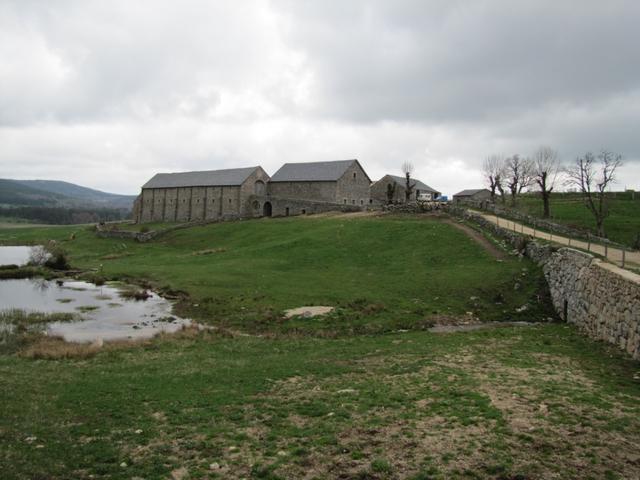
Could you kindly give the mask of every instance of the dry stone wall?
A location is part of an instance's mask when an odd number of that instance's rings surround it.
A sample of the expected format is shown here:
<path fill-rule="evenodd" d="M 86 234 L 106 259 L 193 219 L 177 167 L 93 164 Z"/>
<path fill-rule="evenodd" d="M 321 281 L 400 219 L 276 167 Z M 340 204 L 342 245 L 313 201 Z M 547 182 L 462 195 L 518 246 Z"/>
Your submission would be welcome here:
<path fill-rule="evenodd" d="M 543 267 L 544 274 L 548 284 L 555 309 L 564 320 L 575 325 L 592 338 L 616 345 L 636 359 L 640 359 L 640 275 L 602 261 L 585 252 L 565 247 L 560 248 L 538 242 L 530 238 L 500 227 L 488 221 L 479 215 L 461 208 L 449 207 L 448 211 L 452 214 L 463 218 L 478 225 L 501 238 L 511 246 Z"/>

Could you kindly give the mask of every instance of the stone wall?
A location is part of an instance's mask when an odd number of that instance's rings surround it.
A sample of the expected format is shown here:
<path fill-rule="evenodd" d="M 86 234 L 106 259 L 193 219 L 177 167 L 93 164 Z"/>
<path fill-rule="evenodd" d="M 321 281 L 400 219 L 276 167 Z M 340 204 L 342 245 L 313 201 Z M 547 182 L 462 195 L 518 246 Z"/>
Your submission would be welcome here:
<path fill-rule="evenodd" d="M 550 257 L 543 267 L 556 311 L 568 322 L 576 325 L 591 337 L 617 345 L 636 359 L 640 359 L 640 276 L 628 271 L 623 270 L 611 264 L 605 263 L 589 254 L 568 248 L 561 248 Z"/>
<path fill-rule="evenodd" d="M 273 197 L 297 199 L 302 199 L 314 201 L 336 203 L 336 182 L 330 181 L 317 182 L 305 181 L 298 181 L 296 182 L 270 182 L 268 185 L 268 191 Z"/>
<path fill-rule="evenodd" d="M 539 242 L 496 225 L 477 214 L 463 209 L 451 206 L 446 209 L 451 213 L 476 224 L 500 238 L 512 247 L 541 265 L 550 290 L 554 306 L 561 318 L 570 323 L 574 324 L 592 338 L 615 344 L 636 359 L 640 359 L 640 275 L 636 274 L 600 260 L 588 253 L 565 247 L 559 248 Z"/>
<path fill-rule="evenodd" d="M 350 212 L 362 211 L 362 207 L 351 205 L 342 205 L 334 203 L 275 197 L 270 195 L 264 196 L 254 195 L 249 197 L 244 217 L 259 217 L 263 216 L 264 210 L 264 205 L 268 202 L 271 206 L 271 216 L 276 217 L 290 216 L 321 213 L 333 211 Z"/>
<path fill-rule="evenodd" d="M 352 164 L 337 182 L 336 195 L 334 202 L 344 205 L 358 206 L 363 207 L 369 204 L 370 194 L 370 180 L 357 161 Z"/>

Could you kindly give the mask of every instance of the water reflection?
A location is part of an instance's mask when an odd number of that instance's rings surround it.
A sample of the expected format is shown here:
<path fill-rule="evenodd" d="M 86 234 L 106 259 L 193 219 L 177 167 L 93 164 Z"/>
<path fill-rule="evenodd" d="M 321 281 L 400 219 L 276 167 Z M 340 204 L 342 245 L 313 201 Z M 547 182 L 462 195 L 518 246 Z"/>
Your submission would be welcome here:
<path fill-rule="evenodd" d="M 78 281 L 69 281 L 59 282 L 40 279 L 17 279 L 0 281 L 0 310 L 13 309 L 44 312 L 69 312 L 78 313 L 82 320 L 75 322 L 53 322 L 46 327 L 49 335 L 60 335 L 68 341 L 80 342 L 93 341 L 100 338 L 104 340 L 148 338 L 161 331 L 173 332 L 190 323 L 189 320 L 178 318 L 171 314 L 171 302 L 153 293 L 146 301 L 138 301 L 121 297 L 121 286 L 109 284 L 100 287 L 90 283 Z"/>

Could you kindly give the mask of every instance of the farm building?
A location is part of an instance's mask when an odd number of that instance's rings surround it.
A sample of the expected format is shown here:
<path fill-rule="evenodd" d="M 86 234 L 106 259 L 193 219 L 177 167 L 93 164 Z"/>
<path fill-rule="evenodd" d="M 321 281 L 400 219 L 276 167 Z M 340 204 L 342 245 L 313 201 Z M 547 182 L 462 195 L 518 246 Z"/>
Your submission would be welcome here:
<path fill-rule="evenodd" d="M 142 186 L 142 190 L 134 205 L 134 218 L 137 223 L 210 221 L 267 216 L 283 216 L 339 210 L 357 210 L 369 204 L 369 193 L 370 179 L 357 160 L 304 163 L 288 163 L 282 166 L 272 178 L 259 166 L 224 170 L 157 174 Z"/>
<path fill-rule="evenodd" d="M 469 190 L 464 190 L 453 195 L 453 202 L 457 204 L 462 203 L 478 203 L 483 202 L 490 201 L 491 197 L 491 192 L 487 189 L 467 189 Z"/>
<path fill-rule="evenodd" d="M 404 203 L 407 201 L 406 196 L 406 178 L 389 174 L 372 184 L 370 188 L 372 203 L 376 205 L 383 205 L 389 203 Z M 417 179 L 411 178 L 411 184 L 415 185 L 409 200 L 414 202 L 418 199 L 427 201 L 434 200 L 439 197 L 441 193 Z"/>
<path fill-rule="evenodd" d="M 269 176 L 261 167 L 254 167 L 220 170 L 172 173 L 158 173 L 142 186 L 142 190 L 134 206 L 134 218 L 138 223 L 153 222 L 178 222 L 219 220 L 247 216 L 259 216 L 261 212 L 254 213 L 249 197 L 253 195 L 265 195 Z"/>
<path fill-rule="evenodd" d="M 286 163 L 272 176 L 269 185 L 269 195 L 284 199 L 293 199 L 353 206 L 364 206 L 369 204 L 371 180 L 357 160 L 351 160 L 303 163 Z"/>

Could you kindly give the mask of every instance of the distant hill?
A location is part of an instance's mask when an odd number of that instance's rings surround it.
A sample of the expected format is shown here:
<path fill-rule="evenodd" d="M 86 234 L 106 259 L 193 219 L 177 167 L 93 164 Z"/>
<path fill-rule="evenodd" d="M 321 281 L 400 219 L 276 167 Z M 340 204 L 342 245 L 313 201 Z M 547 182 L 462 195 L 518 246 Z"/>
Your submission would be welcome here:
<path fill-rule="evenodd" d="M 88 188 L 63 181 L 41 180 L 22 180 L 0 179 L 0 217 L 14 221 L 33 221 L 56 224 L 87 223 L 98 221 L 119 220 L 130 217 L 135 196 L 114 194 Z"/>
<path fill-rule="evenodd" d="M 105 192 L 62 181 L 46 180 L 12 180 L 15 182 L 28 187 L 79 200 L 82 200 L 85 205 L 87 201 L 97 206 L 108 208 L 124 208 L 131 209 L 133 203 L 136 197 L 132 195 L 122 195 Z"/>
<path fill-rule="evenodd" d="M 127 195 L 122 195 L 104 192 L 62 181 L 44 180 L 22 180 L 0 179 L 0 204 L 9 205 L 63 207 L 102 208 L 109 208 L 130 210 L 136 197 Z"/>

